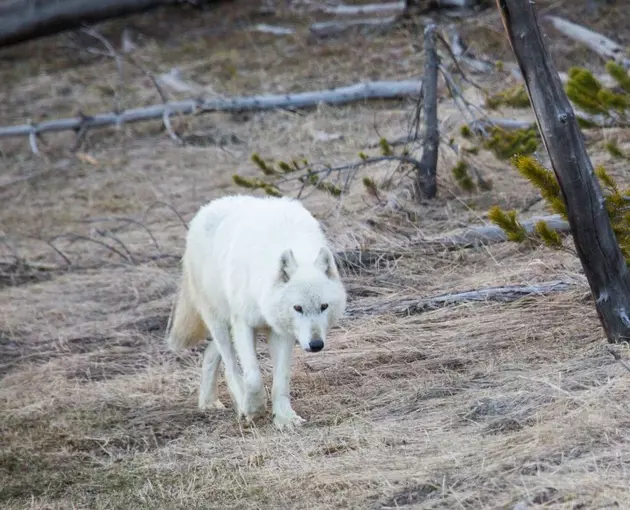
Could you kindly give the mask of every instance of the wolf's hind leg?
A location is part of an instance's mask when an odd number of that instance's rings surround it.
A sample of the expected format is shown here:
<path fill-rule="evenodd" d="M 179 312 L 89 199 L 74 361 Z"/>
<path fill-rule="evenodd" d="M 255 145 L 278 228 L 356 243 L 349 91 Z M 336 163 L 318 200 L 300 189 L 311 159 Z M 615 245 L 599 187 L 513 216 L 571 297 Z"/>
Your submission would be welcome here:
<path fill-rule="evenodd" d="M 221 357 L 215 341 L 211 341 L 205 351 L 203 360 L 198 404 L 200 409 L 221 409 L 226 408 L 218 398 L 218 385 L 219 369 L 221 362 Z"/>

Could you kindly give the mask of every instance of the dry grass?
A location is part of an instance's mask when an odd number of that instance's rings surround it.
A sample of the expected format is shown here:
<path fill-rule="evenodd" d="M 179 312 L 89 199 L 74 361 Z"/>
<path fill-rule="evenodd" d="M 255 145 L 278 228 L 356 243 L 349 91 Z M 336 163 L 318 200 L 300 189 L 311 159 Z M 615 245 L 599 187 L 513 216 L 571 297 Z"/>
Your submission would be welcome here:
<path fill-rule="evenodd" d="M 279 433 L 266 420 L 247 430 L 237 422 L 232 411 L 199 412 L 196 407 L 201 350 L 175 356 L 164 348 L 163 335 L 179 274 L 177 258 L 182 252 L 185 230 L 175 213 L 161 205 L 144 214 L 158 200 L 172 205 L 188 220 L 203 202 L 232 191 L 231 174 L 255 175 L 250 154 L 279 159 L 305 155 L 310 160 L 344 164 L 378 137 L 404 134 L 412 107 L 410 103 L 374 103 L 296 113 L 271 112 L 246 116 L 216 115 L 181 120 L 182 131 L 197 134 L 198 145 L 176 147 L 157 122 L 91 133 L 82 149 L 98 163 L 81 160 L 70 152 L 71 135 L 52 135 L 41 159 L 29 154 L 25 140 L 2 141 L 3 174 L 0 181 L 0 234 L 9 241 L 0 248 L 0 504 L 7 509 L 128 508 L 510 508 L 522 501 L 533 507 L 580 509 L 630 507 L 628 492 L 630 410 L 627 405 L 630 375 L 608 352 L 576 258 L 566 254 L 506 244 L 457 252 L 426 249 L 408 241 L 481 221 L 490 204 L 521 208 L 535 193 L 510 167 L 483 153 L 476 161 L 493 183 L 493 191 L 466 195 L 456 189 L 449 172 L 456 159 L 444 150 L 440 162 L 440 199 L 420 205 L 407 204 L 410 216 L 373 207 L 358 183 L 342 202 L 313 193 L 305 203 L 321 219 L 338 249 L 367 248 L 398 251 L 402 257 L 346 276 L 352 306 L 361 307 L 375 301 L 438 294 L 488 286 L 565 279 L 580 282 L 576 290 L 504 304 L 463 304 L 408 317 L 370 316 L 343 320 L 324 352 L 310 356 L 297 351 L 292 383 L 294 407 L 309 422 L 297 433 Z M 350 35 L 320 44 L 309 44 L 304 33 L 284 38 L 229 29 L 230 23 L 255 20 L 254 8 L 242 2 L 202 14 L 161 12 L 134 17 L 133 25 L 146 36 L 135 56 L 160 73 L 175 65 L 213 93 L 240 94 L 344 85 L 359 79 L 393 79 L 419 75 L 423 57 L 412 49 L 412 35 L 402 30 L 379 36 Z M 109 109 L 117 79 L 115 63 L 61 47 L 62 36 L 3 51 L 0 56 L 2 124 Z M 461 29 L 476 50 L 504 60 L 511 58 L 495 11 L 484 13 Z M 129 67 L 125 87 L 127 105 L 147 104 L 158 99 L 146 77 Z M 627 181 L 627 174 L 601 148 L 609 133 L 592 133 L 588 144 L 595 162 L 608 165 L 614 177 Z M 626 43 L 630 33 L 617 33 L 623 6 L 587 23 Z M 74 263 L 70 268 L 42 239 L 71 232 L 108 241 L 120 254 L 86 240 L 62 238 L 54 244 Z M 449 99 L 439 106 L 443 132 L 457 134 L 459 115 Z M 564 40 L 549 39 L 562 69 L 581 52 Z M 114 216 L 134 218 L 149 227 L 154 240 L 140 224 L 87 220 Z M 104 24 L 103 33 L 115 39 L 129 19 Z M 542 3 L 541 7 L 576 13 L 570 2 Z M 96 235 L 96 229 L 108 229 L 126 246 Z M 271 382 L 265 344 L 260 347 L 266 382 Z M 336 141 L 319 141 L 317 131 L 343 135 Z M 497 76 L 484 81 L 488 88 L 504 87 Z M 386 165 L 365 171 L 380 176 L 392 169 Z M 7 184 L 31 171 L 37 176 L 16 184 Z M 614 134 L 627 145 L 627 132 Z M 222 401 L 230 402 L 222 380 Z M 286 15 L 284 22 L 307 25 Z M 15 264 L 14 253 L 29 263 Z M 213 142 L 227 138 L 224 148 Z"/>

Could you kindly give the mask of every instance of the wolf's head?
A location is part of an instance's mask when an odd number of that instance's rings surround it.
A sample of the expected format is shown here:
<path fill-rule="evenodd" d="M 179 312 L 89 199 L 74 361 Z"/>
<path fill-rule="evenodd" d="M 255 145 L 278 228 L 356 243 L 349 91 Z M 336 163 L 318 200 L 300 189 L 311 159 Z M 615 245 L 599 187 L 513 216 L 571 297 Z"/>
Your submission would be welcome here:
<path fill-rule="evenodd" d="M 273 307 L 273 324 L 281 333 L 294 337 L 303 349 L 308 352 L 318 352 L 324 348 L 327 332 L 345 312 L 346 302 L 346 293 L 340 278 L 333 254 L 327 247 L 323 247 L 313 262 L 298 264 L 292 250 L 286 250 L 280 257 Z"/>

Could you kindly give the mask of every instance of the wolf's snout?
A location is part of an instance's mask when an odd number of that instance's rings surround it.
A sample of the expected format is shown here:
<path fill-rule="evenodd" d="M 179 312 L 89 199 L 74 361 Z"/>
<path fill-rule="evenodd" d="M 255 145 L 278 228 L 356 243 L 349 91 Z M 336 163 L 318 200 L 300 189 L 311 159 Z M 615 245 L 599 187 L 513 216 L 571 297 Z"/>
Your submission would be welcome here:
<path fill-rule="evenodd" d="M 309 347 L 311 352 L 317 352 L 321 351 L 324 347 L 324 343 L 323 340 L 316 338 L 318 339 L 312 339 L 309 343 Z"/>

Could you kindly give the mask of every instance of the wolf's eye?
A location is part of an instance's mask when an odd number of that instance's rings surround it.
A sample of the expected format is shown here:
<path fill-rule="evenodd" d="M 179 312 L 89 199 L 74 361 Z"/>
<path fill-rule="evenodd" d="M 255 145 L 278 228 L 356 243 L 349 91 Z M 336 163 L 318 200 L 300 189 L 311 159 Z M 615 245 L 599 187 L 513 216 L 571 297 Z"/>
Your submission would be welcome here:
<path fill-rule="evenodd" d="M 302 313 L 303 311 L 302 307 L 299 305 L 295 305 L 294 308 L 297 312 Z"/>
<path fill-rule="evenodd" d="M 321 310 L 322 312 L 326 310 L 327 309 L 329 305 L 325 303 L 321 305 Z"/>

